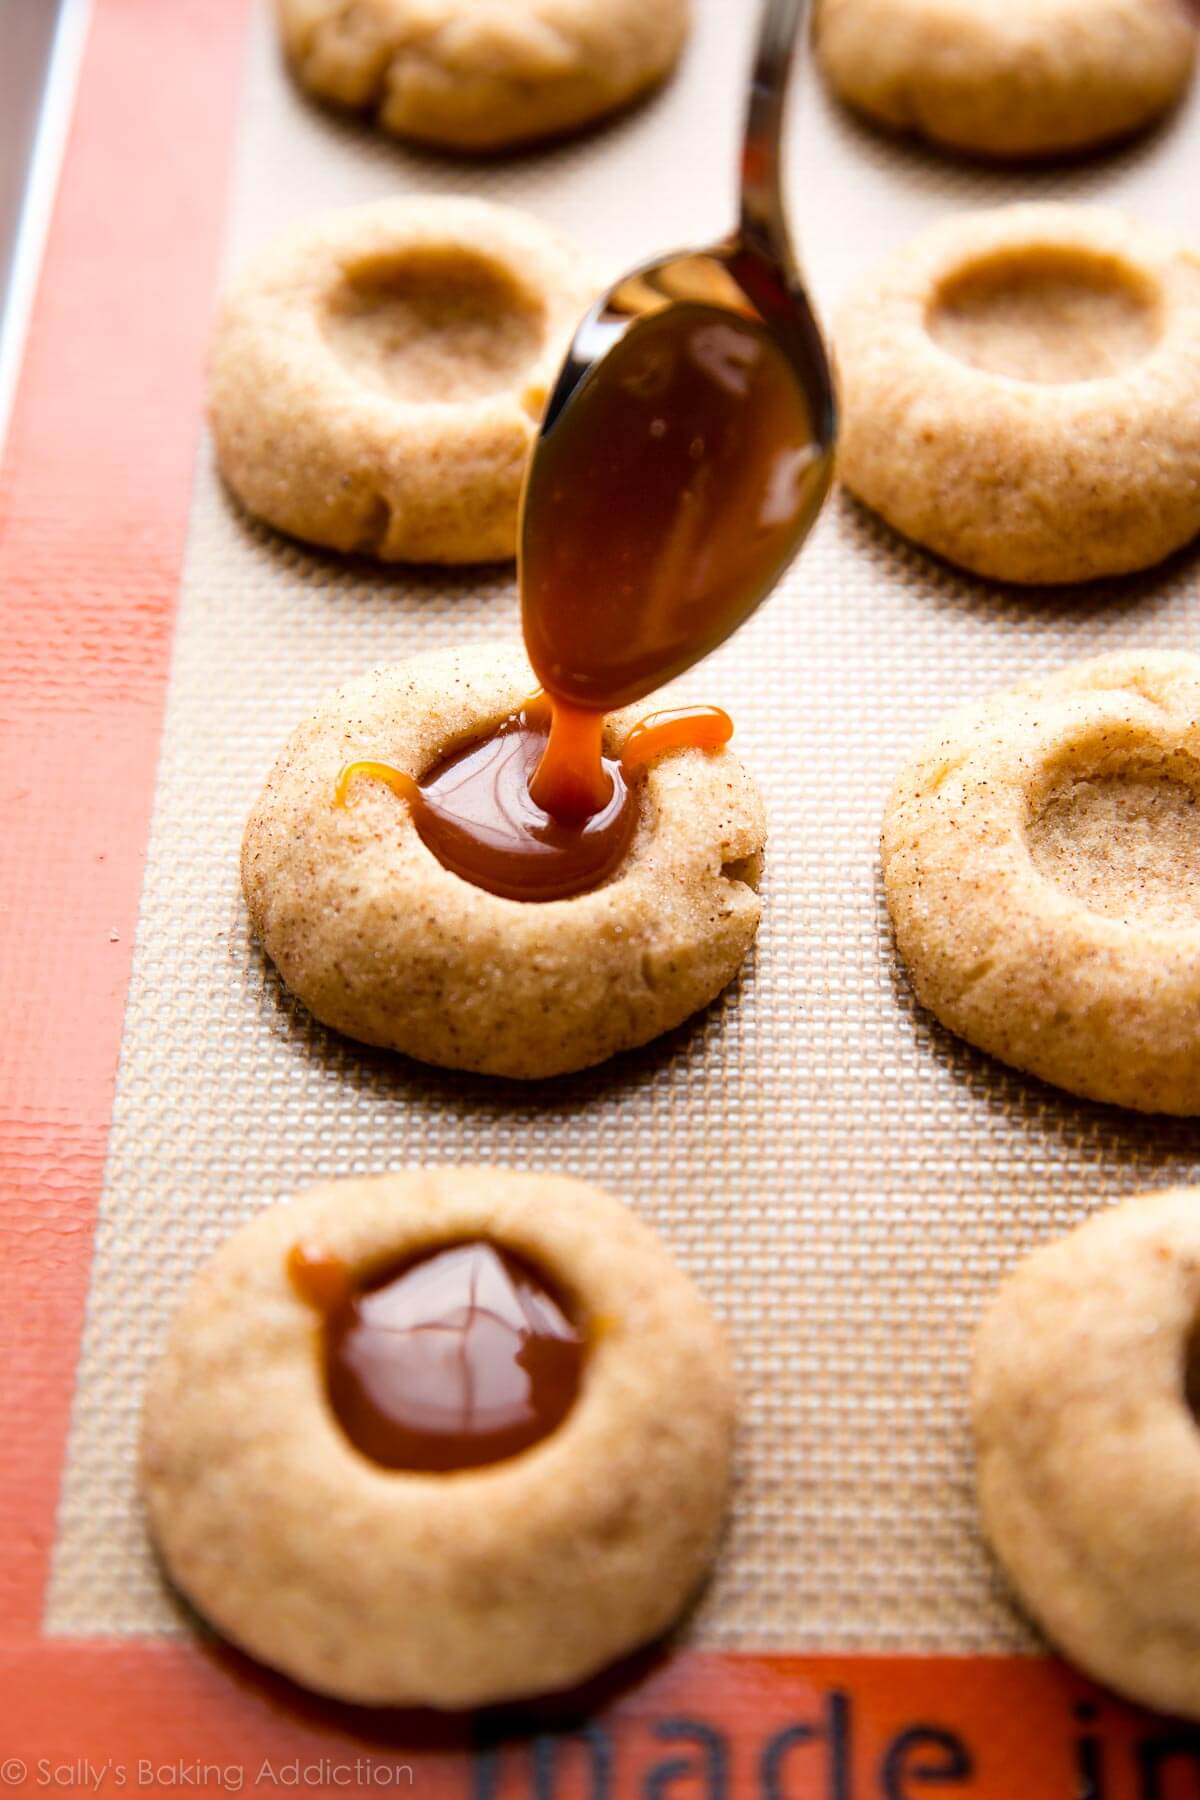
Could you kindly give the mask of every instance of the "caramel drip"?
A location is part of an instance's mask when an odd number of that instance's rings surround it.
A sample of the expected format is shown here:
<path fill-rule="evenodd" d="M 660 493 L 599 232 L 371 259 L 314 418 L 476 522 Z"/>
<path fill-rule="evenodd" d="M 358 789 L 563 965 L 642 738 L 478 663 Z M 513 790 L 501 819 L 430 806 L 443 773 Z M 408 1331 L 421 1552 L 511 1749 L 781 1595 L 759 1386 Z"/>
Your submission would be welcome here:
<path fill-rule="evenodd" d="M 816 444 L 809 402 L 783 349 L 758 321 L 688 301 L 649 314 L 632 324 L 545 433 L 531 467 L 523 503 L 521 554 L 522 618 L 527 650 L 545 690 L 495 730 L 450 754 L 419 780 L 381 761 L 357 761 L 341 770 L 334 799 L 344 807 L 357 777 L 380 779 L 409 807 L 418 835 L 445 866 L 479 887 L 513 900 L 548 901 L 584 894 L 612 877 L 628 852 L 637 822 L 637 785 L 655 758 L 684 747 L 719 750 L 733 734 L 728 716 L 713 706 L 652 714 L 630 732 L 619 761 L 604 756 L 605 715 L 648 694 L 713 649 L 750 614 L 786 565 L 819 507 L 828 479 L 827 460 Z"/>
<path fill-rule="evenodd" d="M 354 762 L 340 772 L 335 802 L 347 806 L 352 785 L 359 775 L 383 780 L 408 806 L 417 832 L 442 865 L 474 885 L 508 899 L 535 902 L 569 898 L 599 886 L 615 872 L 627 854 L 637 824 L 638 802 L 615 759 L 601 757 L 600 773 L 606 791 L 602 806 L 580 818 L 565 820 L 544 810 L 533 793 L 533 779 L 546 750 L 550 726 L 550 702 L 538 695 L 489 734 L 453 752 L 418 781 L 384 763 Z"/>
<path fill-rule="evenodd" d="M 298 1297 L 321 1312 L 334 1311 L 348 1301 L 352 1288 L 350 1273 L 344 1262 L 318 1244 L 302 1240 L 293 1245 L 287 1259 L 286 1269 L 289 1280 Z"/>
<path fill-rule="evenodd" d="M 413 777 L 382 761 L 362 760 L 349 762 L 340 772 L 335 789 L 334 804 L 339 808 L 346 808 L 349 803 L 349 791 L 353 782 L 360 777 L 374 779 L 389 787 L 397 798 L 411 805 L 419 803 L 420 791 L 419 785 Z"/>
<path fill-rule="evenodd" d="M 667 710 L 649 715 L 633 727 L 626 739 L 621 754 L 621 767 L 628 780 L 659 757 L 674 751 L 691 747 L 713 752 L 722 748 L 732 739 L 734 727 L 729 715 L 717 706 L 705 706 Z"/>
<path fill-rule="evenodd" d="M 580 823 L 603 809 L 611 797 L 612 783 L 605 770 L 602 749 L 605 715 L 558 701 L 551 703 L 547 745 L 529 786 L 532 799 L 548 814 L 566 823 Z"/>
<path fill-rule="evenodd" d="M 381 761 L 357 761 L 342 769 L 335 792 L 335 805 L 348 807 L 352 785 L 359 778 L 379 780 L 409 807 L 413 822 L 424 843 L 445 867 L 485 890 L 522 902 L 570 898 L 602 884 L 616 872 L 629 850 L 638 817 L 637 787 L 651 761 L 680 748 L 718 749 L 728 741 L 733 729 L 728 716 L 716 707 L 683 708 L 651 715 L 631 730 L 618 761 L 598 753 L 605 794 L 598 807 L 570 820 L 552 812 L 543 800 L 544 778 L 554 753 L 557 706 L 552 715 L 545 697 L 536 697 L 489 735 L 451 754 L 419 781 Z M 561 771 L 551 764 L 551 781 L 558 771 L 569 784 L 576 766 L 568 749 Z M 599 745 L 605 722 L 600 715 L 582 715 Z"/>

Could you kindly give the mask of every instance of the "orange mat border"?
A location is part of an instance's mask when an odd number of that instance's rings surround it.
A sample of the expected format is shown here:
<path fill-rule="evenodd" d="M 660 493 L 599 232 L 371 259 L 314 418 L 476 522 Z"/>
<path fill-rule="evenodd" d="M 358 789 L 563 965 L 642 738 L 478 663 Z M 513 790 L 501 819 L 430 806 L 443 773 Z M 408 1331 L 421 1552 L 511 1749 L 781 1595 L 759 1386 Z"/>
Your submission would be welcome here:
<path fill-rule="evenodd" d="M 928 1800 L 1191 1800 L 1199 1793 L 1197 1734 L 1141 1715 L 1093 1689 L 1059 1664 L 1035 1659 L 730 1656 L 682 1654 L 579 1712 L 560 1706 L 537 1721 L 512 1713 L 451 1722 L 428 1715 L 371 1713 L 315 1702 L 225 1651 L 197 1646 L 44 1643 L 32 1650 L 0 1649 L 0 1688 L 13 1723 L 0 1731 L 0 1787 L 32 1792 L 55 1785 L 153 1790 L 268 1791 L 288 1785 L 316 1794 L 399 1792 L 490 1800 L 641 1797 L 652 1800 Z"/>
<path fill-rule="evenodd" d="M 1166 1800 L 1200 1793 L 1200 1740 L 1100 1695 L 1056 1663 L 1038 1660 L 675 1655 L 532 1718 L 506 1713 L 458 1723 L 321 1705 L 210 1643 L 76 1642 L 42 1637 L 40 1623 L 110 1115 L 148 830 L 202 396 L 202 365 L 222 232 L 249 0 L 97 0 L 0 482 L 0 767 L 0 1191 L 0 1435 L 6 1449 L 0 1495 L 0 1791 L 295 1787 L 317 1794 L 395 1789 L 501 1798 L 509 1794 L 763 1795 L 810 1800 L 906 1800 L 923 1793 L 1054 1800 Z"/>

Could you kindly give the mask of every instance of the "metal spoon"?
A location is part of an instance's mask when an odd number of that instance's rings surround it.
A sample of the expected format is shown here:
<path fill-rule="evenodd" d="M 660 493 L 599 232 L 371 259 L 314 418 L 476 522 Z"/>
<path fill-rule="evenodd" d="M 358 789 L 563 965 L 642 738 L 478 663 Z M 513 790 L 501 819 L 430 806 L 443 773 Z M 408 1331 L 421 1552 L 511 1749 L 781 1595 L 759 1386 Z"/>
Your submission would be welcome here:
<path fill-rule="evenodd" d="M 527 648 L 540 680 L 563 707 L 603 711 L 636 700 L 708 653 L 761 603 L 808 534 L 829 488 L 836 411 L 828 359 L 791 244 L 782 191 L 782 133 L 785 98 L 805 0 L 764 0 L 742 149 L 740 218 L 737 230 L 721 243 L 657 259 L 624 276 L 595 304 L 578 328 L 550 399 L 526 479 L 520 535 L 522 607 Z M 756 472 L 757 420 L 736 414 L 736 394 L 719 392 L 712 380 L 754 383 L 755 404 L 783 446 L 775 463 Z M 696 468 L 668 452 L 690 430 Z M 676 314 L 682 341 L 671 344 Z M 660 394 L 659 415 L 645 396 Z"/>

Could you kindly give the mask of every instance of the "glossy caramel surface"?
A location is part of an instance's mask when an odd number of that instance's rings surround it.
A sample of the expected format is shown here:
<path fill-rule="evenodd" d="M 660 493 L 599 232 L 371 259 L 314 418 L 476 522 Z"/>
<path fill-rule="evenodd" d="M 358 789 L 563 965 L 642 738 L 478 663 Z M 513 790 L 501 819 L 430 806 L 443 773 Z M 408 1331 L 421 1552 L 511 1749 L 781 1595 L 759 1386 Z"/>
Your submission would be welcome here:
<path fill-rule="evenodd" d="M 562 1423 L 579 1395 L 586 1341 L 539 1273 L 526 1260 L 489 1241 L 474 1241 L 434 1249 L 356 1285 L 345 1267 L 313 1245 L 297 1245 L 289 1259 L 288 1272 L 297 1292 L 322 1313 L 325 1376 L 330 1404 L 347 1438 L 369 1459 L 387 1469 L 452 1473 L 510 1458 L 544 1439 Z"/>
<path fill-rule="evenodd" d="M 616 874 L 629 849 L 637 823 L 637 781 L 653 758 L 682 747 L 721 748 L 733 733 L 727 715 L 709 706 L 655 714 L 631 731 L 619 762 L 602 754 L 605 713 L 640 698 L 697 661 L 735 629 L 771 588 L 811 523 L 826 491 L 828 467 L 813 438 L 811 405 L 788 358 L 770 333 L 752 316 L 699 301 L 680 301 L 638 318 L 589 375 L 541 439 L 526 482 L 521 539 L 522 618 L 527 650 L 546 691 L 478 742 L 456 750 L 418 781 L 380 763 L 356 763 L 342 772 L 337 797 L 344 804 L 354 778 L 384 779 L 409 806 L 421 839 L 448 869 L 485 890 L 522 902 L 566 899 L 592 890 Z"/>
<path fill-rule="evenodd" d="M 546 902 L 590 891 L 612 875 L 625 858 L 637 824 L 637 799 L 615 758 L 599 758 L 597 774 L 603 789 L 597 811 L 568 809 L 567 817 L 555 817 L 535 799 L 531 784 L 548 744 L 549 704 L 539 697 L 503 722 L 494 732 L 452 753 L 417 782 L 382 763 L 355 763 L 343 770 L 338 787 L 339 802 L 349 804 L 356 779 L 383 779 L 409 806 L 415 827 L 427 846 L 443 865 L 472 884 L 509 899 Z"/>
<path fill-rule="evenodd" d="M 721 708 L 709 705 L 664 710 L 649 715 L 632 728 L 622 747 L 621 768 L 626 780 L 631 781 L 657 758 L 674 750 L 693 748 L 714 751 L 724 747 L 733 736 L 733 721 Z"/>
<path fill-rule="evenodd" d="M 524 639 L 537 676 L 555 700 L 604 712 L 637 701 L 702 658 L 742 622 L 774 584 L 821 505 L 828 479 L 827 460 L 814 441 L 811 407 L 787 355 L 755 319 L 698 302 L 683 302 L 638 318 L 585 380 L 540 441 L 527 481 L 522 517 L 521 576 Z"/>
<path fill-rule="evenodd" d="M 578 745 L 567 743 L 562 771 L 548 770 L 549 702 L 538 696 L 489 735 L 451 754 L 419 782 L 381 761 L 359 761 L 344 767 L 336 791 L 337 804 L 348 805 L 356 780 L 381 780 L 408 806 L 420 836 L 442 864 L 473 884 L 510 899 L 545 902 L 589 891 L 614 875 L 626 856 L 637 822 L 637 789 L 646 768 L 656 757 L 680 748 L 720 749 L 734 730 L 728 715 L 714 706 L 681 708 L 650 715 L 632 729 L 617 760 L 596 752 L 599 792 L 594 812 L 582 786 L 559 817 L 541 803 L 549 774 L 569 784 L 581 779 Z M 595 715 L 598 745 L 604 716 Z"/>

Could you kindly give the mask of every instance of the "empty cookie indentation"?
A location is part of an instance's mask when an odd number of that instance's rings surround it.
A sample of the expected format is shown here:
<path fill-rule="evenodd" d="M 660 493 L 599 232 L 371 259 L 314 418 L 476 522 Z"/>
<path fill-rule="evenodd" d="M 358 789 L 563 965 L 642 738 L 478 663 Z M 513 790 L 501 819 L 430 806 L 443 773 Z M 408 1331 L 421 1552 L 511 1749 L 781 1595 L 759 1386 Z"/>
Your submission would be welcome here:
<path fill-rule="evenodd" d="M 1029 382 L 1060 384 L 1109 377 L 1143 359 L 1159 337 L 1158 300 L 1150 281 L 1121 259 L 1082 251 L 1031 246 L 968 264 L 941 283 L 926 319 L 930 335 L 945 351 L 974 368 Z"/>
<path fill-rule="evenodd" d="M 1081 779 L 1055 791 L 1039 808 L 1027 829 L 1029 848 L 1038 871 L 1093 912 L 1133 923 L 1184 928 L 1200 925 L 1200 808 L 1196 790 L 1185 781 L 1146 770 Z"/>
<path fill-rule="evenodd" d="M 325 335 L 342 362 L 355 376 L 405 402 L 423 404 L 460 403 L 520 386 L 521 378 L 535 364 L 543 344 L 544 318 L 541 306 L 487 259 L 457 254 L 408 255 L 396 260 L 372 263 L 346 273 L 328 303 L 324 320 Z"/>

